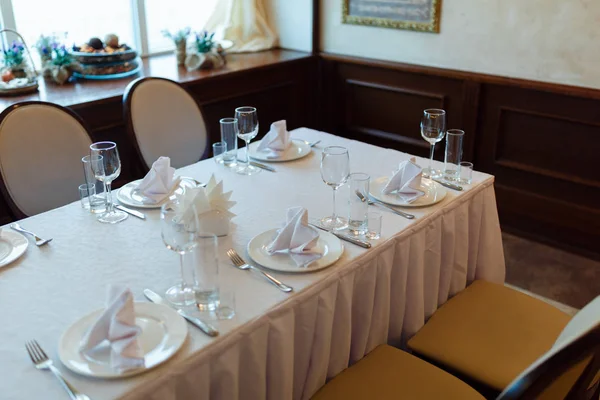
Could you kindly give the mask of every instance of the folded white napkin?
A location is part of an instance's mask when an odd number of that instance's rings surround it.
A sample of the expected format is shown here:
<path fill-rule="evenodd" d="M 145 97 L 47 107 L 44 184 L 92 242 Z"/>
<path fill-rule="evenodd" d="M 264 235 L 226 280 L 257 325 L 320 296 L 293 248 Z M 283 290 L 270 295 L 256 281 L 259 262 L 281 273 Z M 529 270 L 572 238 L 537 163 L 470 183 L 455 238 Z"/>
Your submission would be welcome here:
<path fill-rule="evenodd" d="M 420 190 L 422 175 L 422 168 L 416 164 L 415 158 L 411 158 L 410 160 L 404 161 L 400 164 L 398 169 L 393 175 L 382 191 L 383 194 L 389 194 L 396 191 L 398 196 L 405 202 L 410 203 L 424 195 L 424 191 Z"/>
<path fill-rule="evenodd" d="M 267 247 L 267 252 L 271 255 L 277 253 L 288 253 L 294 261 L 298 267 L 306 267 L 311 263 L 319 259 L 323 256 L 322 252 L 316 247 L 319 237 L 318 231 L 308 225 L 308 214 L 306 209 L 302 207 L 292 207 L 287 210 L 287 217 L 285 226 L 279 230 L 277 235 L 273 241 Z"/>
<path fill-rule="evenodd" d="M 237 203 L 230 200 L 232 192 L 224 192 L 223 185 L 223 181 L 217 182 L 213 174 L 205 187 L 188 188 L 181 194 L 176 194 L 177 202 L 177 210 L 176 208 L 177 217 L 187 225 L 194 231 L 199 231 L 202 227 L 200 222 L 202 214 L 213 213 L 218 213 L 221 218 L 228 221 L 236 215 L 229 210 Z"/>
<path fill-rule="evenodd" d="M 180 177 L 174 177 L 175 169 L 170 166 L 170 157 L 159 157 L 159 159 L 154 162 L 150 170 L 143 179 L 138 186 L 137 189 L 144 197 L 144 202 L 151 203 L 157 203 L 170 196 L 173 191 L 180 183 Z"/>
<path fill-rule="evenodd" d="M 275 159 L 281 157 L 290 146 L 291 144 L 290 134 L 287 130 L 285 119 L 271 124 L 270 130 L 260 142 L 257 148 L 257 152 L 267 152 L 266 157 Z"/>
<path fill-rule="evenodd" d="M 80 351 L 85 353 L 90 352 L 107 340 L 111 349 L 110 363 L 112 368 L 122 371 L 144 366 L 144 360 L 143 353 L 137 338 L 141 332 L 141 328 L 135 325 L 135 314 L 133 296 L 129 289 L 117 286 L 110 286 L 107 294 L 106 309 L 88 331 L 80 344 Z"/>

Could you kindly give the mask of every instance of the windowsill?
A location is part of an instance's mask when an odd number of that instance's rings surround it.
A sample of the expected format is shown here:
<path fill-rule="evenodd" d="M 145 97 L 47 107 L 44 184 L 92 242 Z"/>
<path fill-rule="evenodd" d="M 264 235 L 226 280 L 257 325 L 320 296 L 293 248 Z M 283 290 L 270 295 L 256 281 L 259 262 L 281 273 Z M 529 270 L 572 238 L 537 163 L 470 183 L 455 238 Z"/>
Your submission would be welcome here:
<path fill-rule="evenodd" d="M 139 77 L 150 76 L 167 78 L 185 84 L 205 79 L 211 79 L 254 69 L 265 68 L 274 65 L 310 57 L 310 53 L 279 49 L 275 49 L 256 53 L 236 54 L 230 54 L 226 56 L 227 64 L 223 68 L 216 70 L 201 70 L 188 72 L 185 68 L 176 66 L 175 54 L 154 55 L 143 59 L 143 67 L 140 73 L 131 77 L 115 80 L 99 81 L 79 79 L 74 83 L 69 83 L 62 86 L 56 85 L 40 77 L 39 81 L 40 85 L 37 93 L 27 95 L 10 97 L 0 97 L 0 111 L 13 104 L 24 101 L 46 101 L 69 107 L 121 98 L 128 84 Z"/>

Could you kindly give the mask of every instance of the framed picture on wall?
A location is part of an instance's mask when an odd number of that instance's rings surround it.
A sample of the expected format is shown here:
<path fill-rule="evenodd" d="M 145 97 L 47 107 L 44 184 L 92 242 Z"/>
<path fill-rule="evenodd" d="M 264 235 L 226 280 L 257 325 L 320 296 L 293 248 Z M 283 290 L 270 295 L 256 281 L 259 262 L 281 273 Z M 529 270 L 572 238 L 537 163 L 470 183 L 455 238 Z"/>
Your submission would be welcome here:
<path fill-rule="evenodd" d="M 441 5 L 442 0 L 342 0 L 342 23 L 365 25 L 439 33 Z"/>

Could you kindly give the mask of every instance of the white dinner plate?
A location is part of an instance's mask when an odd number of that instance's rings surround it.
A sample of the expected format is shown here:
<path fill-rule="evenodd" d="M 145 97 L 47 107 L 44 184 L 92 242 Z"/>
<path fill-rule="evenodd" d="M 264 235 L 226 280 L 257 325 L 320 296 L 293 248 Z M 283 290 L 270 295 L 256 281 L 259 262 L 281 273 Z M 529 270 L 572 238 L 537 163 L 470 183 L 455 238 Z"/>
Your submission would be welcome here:
<path fill-rule="evenodd" d="M 420 189 L 426 193 L 422 196 L 410 203 L 403 201 L 396 193 L 384 194 L 381 192 L 389 180 L 389 177 L 381 177 L 370 182 L 370 195 L 374 198 L 385 203 L 392 205 L 406 207 L 420 207 L 433 205 L 443 200 L 447 192 L 445 188 L 437 182 L 427 179 L 422 179 Z"/>
<path fill-rule="evenodd" d="M 24 253 L 27 248 L 29 243 L 26 237 L 19 233 L 6 229 L 2 229 L 0 232 L 0 267 L 6 266 L 16 260 Z"/>
<path fill-rule="evenodd" d="M 249 243 L 247 249 L 249 255 L 253 261 L 269 269 L 282 272 L 295 273 L 305 273 L 317 271 L 325 268 L 335 263 L 341 256 L 344 250 L 342 243 L 337 237 L 330 233 L 325 231 L 319 232 L 320 235 L 316 246 L 323 252 L 323 257 L 313 262 L 306 267 L 298 267 L 288 254 L 280 253 L 269 255 L 266 250 L 267 246 L 272 242 L 277 233 L 278 229 L 273 229 L 255 236 Z"/>
<path fill-rule="evenodd" d="M 144 203 L 144 196 L 135 190 L 142 180 L 141 179 L 129 183 L 120 188 L 117 193 L 117 198 L 119 202 L 125 205 L 138 208 L 155 209 L 159 208 L 169 200 L 165 199 L 157 203 Z M 196 183 L 190 178 L 182 178 L 179 187 L 173 192 L 181 195 L 186 187 L 196 187 Z M 172 195 L 169 199 L 175 198 Z"/>
<path fill-rule="evenodd" d="M 308 142 L 298 139 L 292 139 L 292 141 L 289 148 L 283 152 L 283 154 L 276 158 L 268 158 L 269 155 L 274 153 L 270 151 L 257 151 L 260 141 L 249 144 L 250 153 L 249 154 L 251 158 L 261 161 L 274 162 L 281 162 L 290 161 L 302 158 L 311 153 L 311 148 Z"/>
<path fill-rule="evenodd" d="M 110 367 L 110 349 L 108 345 L 99 349 L 95 349 L 93 353 L 84 355 L 79 349 L 81 342 L 88 330 L 105 309 L 97 310 L 77 321 L 66 330 L 60 340 L 58 350 L 59 357 L 62 363 L 72 371 L 84 375 L 99 378 L 120 378 L 139 374 L 157 366 L 171 358 L 183 345 L 187 336 L 187 323 L 176 311 L 166 306 L 147 302 L 135 302 L 135 323 L 143 330 L 138 338 L 142 349 L 145 363 L 143 367 L 121 372 Z"/>

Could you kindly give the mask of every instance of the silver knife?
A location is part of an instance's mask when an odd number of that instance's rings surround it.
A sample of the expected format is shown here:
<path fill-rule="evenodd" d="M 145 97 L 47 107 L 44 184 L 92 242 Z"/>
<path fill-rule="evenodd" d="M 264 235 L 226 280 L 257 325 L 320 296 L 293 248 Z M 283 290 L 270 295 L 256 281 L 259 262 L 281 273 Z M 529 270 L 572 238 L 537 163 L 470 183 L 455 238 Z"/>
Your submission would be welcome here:
<path fill-rule="evenodd" d="M 371 243 L 370 243 L 366 241 L 355 238 L 345 235 L 337 233 L 333 231 L 327 229 L 317 224 L 310 223 L 308 224 L 312 226 L 330 233 L 342 240 L 347 241 L 354 244 L 367 249 L 371 248 Z"/>
<path fill-rule="evenodd" d="M 275 171 L 277 170 L 272 167 L 256 162 L 252 161 L 251 160 L 250 165 L 272 172 L 277 172 Z"/>
<path fill-rule="evenodd" d="M 464 187 L 457 185 L 451 183 L 436 179 L 431 179 L 434 181 L 442 185 L 443 186 L 459 191 L 462 191 Z"/>
<path fill-rule="evenodd" d="M 186 313 L 181 309 L 177 309 L 170 304 L 159 295 L 151 290 L 149 289 L 144 289 L 143 292 L 146 297 L 153 303 L 165 305 L 172 308 L 176 310 L 178 314 L 185 318 L 189 322 L 197 327 L 209 336 L 214 337 L 219 335 L 219 332 L 212 326 L 199 318 L 190 315 Z"/>
<path fill-rule="evenodd" d="M 115 207 L 116 208 L 124 212 L 141 219 L 144 220 L 146 219 L 146 215 L 140 212 L 117 204 Z"/>

